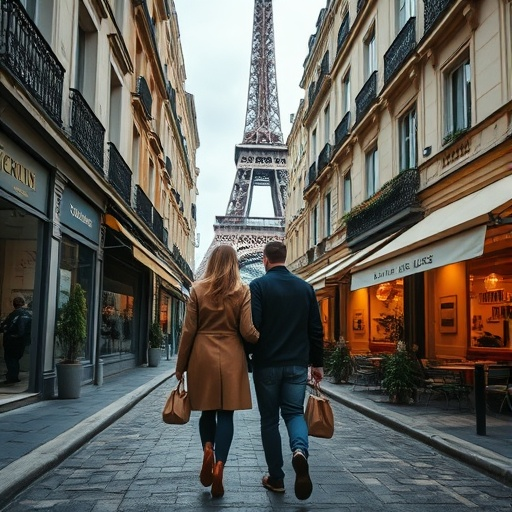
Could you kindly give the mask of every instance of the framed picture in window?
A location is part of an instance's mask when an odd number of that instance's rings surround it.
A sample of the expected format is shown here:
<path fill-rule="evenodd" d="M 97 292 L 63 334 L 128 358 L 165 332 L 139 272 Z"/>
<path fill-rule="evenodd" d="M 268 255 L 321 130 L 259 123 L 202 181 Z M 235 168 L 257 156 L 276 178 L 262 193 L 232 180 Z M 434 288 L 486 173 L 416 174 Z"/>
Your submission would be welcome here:
<path fill-rule="evenodd" d="M 440 307 L 439 311 L 440 315 L 439 318 L 440 332 L 447 334 L 452 334 L 457 332 L 457 296 L 455 295 L 440 297 Z"/>

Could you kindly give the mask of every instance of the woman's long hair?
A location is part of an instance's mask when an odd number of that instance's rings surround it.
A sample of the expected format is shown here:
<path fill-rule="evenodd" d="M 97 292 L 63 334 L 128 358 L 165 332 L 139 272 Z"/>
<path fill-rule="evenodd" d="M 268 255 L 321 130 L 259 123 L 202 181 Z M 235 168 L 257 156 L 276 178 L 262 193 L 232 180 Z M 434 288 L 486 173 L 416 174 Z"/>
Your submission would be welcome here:
<path fill-rule="evenodd" d="M 229 298 L 232 294 L 241 288 L 243 284 L 241 280 L 237 255 L 235 249 L 229 245 L 218 245 L 212 252 L 208 261 L 203 281 L 208 284 L 207 292 L 212 300 L 216 303 L 221 303 L 225 298 Z"/>

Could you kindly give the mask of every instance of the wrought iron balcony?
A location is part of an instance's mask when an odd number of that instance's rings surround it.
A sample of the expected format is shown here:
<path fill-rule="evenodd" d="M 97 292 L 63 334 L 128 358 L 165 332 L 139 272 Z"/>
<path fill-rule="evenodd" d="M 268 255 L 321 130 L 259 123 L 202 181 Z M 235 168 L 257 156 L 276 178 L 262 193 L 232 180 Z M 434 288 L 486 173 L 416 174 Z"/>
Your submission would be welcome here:
<path fill-rule="evenodd" d="M 64 70 L 51 48 L 18 0 L 2 0 L 0 4 L 0 62 L 15 76 L 46 112 L 57 124 L 61 125 L 62 98 Z"/>
<path fill-rule="evenodd" d="M 338 33 L 337 42 L 337 53 L 339 53 L 343 46 L 348 36 L 350 28 L 350 23 L 348 11 L 343 20 Z"/>
<path fill-rule="evenodd" d="M 359 13 L 366 3 L 366 0 L 358 0 L 357 3 L 357 13 Z"/>
<path fill-rule="evenodd" d="M 360 121 L 369 110 L 371 105 L 377 96 L 377 71 L 374 71 L 370 76 L 359 93 L 356 98 L 356 123 Z"/>
<path fill-rule="evenodd" d="M 420 183 L 419 171 L 415 168 L 403 171 L 397 176 L 389 181 L 373 196 L 359 205 L 355 207 L 346 215 L 347 237 L 347 242 L 368 232 L 374 229 L 392 217 L 409 208 L 418 208 L 419 204 L 416 193 Z"/>
<path fill-rule="evenodd" d="M 153 206 L 150 200 L 138 184 L 136 187 L 136 211 L 139 216 L 149 228 L 153 229 L 153 225 L 152 214 Z"/>
<path fill-rule="evenodd" d="M 182 256 L 180 252 L 178 247 L 174 244 L 173 246 L 173 250 L 172 254 L 175 261 L 178 266 L 190 280 L 193 280 L 193 273 L 190 267 L 186 261 Z"/>
<path fill-rule="evenodd" d="M 327 143 L 326 143 L 324 147 L 320 153 L 318 159 L 318 172 L 319 176 L 320 174 L 323 170 L 329 163 L 331 159 L 331 152 L 332 148 L 331 144 Z"/>
<path fill-rule="evenodd" d="M 339 124 L 335 131 L 335 148 L 336 150 L 344 143 L 347 138 L 349 134 L 350 124 L 350 119 L 351 117 L 350 112 L 347 112 Z"/>
<path fill-rule="evenodd" d="M 306 190 L 314 183 L 317 177 L 317 166 L 316 162 L 313 162 L 308 171 L 306 184 L 305 189 Z"/>
<path fill-rule="evenodd" d="M 416 17 L 411 17 L 401 30 L 384 56 L 384 80 L 386 84 L 400 68 L 406 60 L 413 52 L 416 46 L 416 32 L 415 27 L 416 21 Z"/>
<path fill-rule="evenodd" d="M 79 91 L 74 89 L 70 89 L 71 107 L 71 140 L 75 145 L 89 161 L 100 174 L 104 175 L 103 164 L 104 166 L 104 142 L 105 130 L 100 122 Z"/>
<path fill-rule="evenodd" d="M 146 80 L 143 76 L 139 76 L 137 80 L 137 85 L 136 94 L 139 96 L 145 111 L 146 115 L 149 119 L 151 118 L 152 98 L 150 90 L 147 84 Z"/>
<path fill-rule="evenodd" d="M 131 193 L 132 173 L 129 167 L 126 163 L 113 143 L 109 141 L 109 171 L 108 180 L 129 206 L 131 203 Z"/>
<path fill-rule="evenodd" d="M 316 82 L 314 82 L 310 85 L 309 92 L 309 109 L 312 106 L 323 84 L 325 78 L 329 72 L 329 52 L 328 49 L 325 53 L 320 66 L 320 73 L 318 78 Z"/>
<path fill-rule="evenodd" d="M 153 219 L 152 225 L 152 229 L 154 233 L 160 241 L 164 242 L 164 228 L 163 219 L 162 217 L 157 210 L 153 207 L 152 209 Z"/>
<path fill-rule="evenodd" d="M 425 34 L 429 32 L 431 28 L 435 25 L 438 20 L 441 19 L 447 9 L 450 5 L 454 3 L 454 0 L 424 0 L 424 28 Z"/>

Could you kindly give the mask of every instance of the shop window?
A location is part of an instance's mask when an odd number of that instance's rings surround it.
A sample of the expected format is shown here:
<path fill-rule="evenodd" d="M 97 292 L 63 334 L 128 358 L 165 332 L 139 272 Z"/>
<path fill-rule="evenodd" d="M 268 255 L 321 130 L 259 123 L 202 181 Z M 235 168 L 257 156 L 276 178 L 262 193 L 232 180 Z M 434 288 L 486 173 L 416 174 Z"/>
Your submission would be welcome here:
<path fill-rule="evenodd" d="M 66 235 L 63 235 L 61 243 L 59 277 L 58 313 L 63 305 L 69 300 L 70 293 L 73 286 L 78 283 L 84 289 L 86 296 L 88 325 L 87 330 L 88 343 L 86 343 L 82 357 L 89 361 L 91 356 L 91 345 L 90 341 L 93 337 L 90 327 L 93 314 L 91 310 L 93 289 L 94 269 L 94 251 Z M 55 355 L 57 359 L 63 358 L 57 343 Z"/>
<path fill-rule="evenodd" d="M 100 349 L 100 355 L 107 355 L 128 353 L 129 354 L 135 353 L 135 348 L 133 332 L 133 323 L 134 297 L 133 290 L 126 284 L 118 283 L 107 278 L 104 284 L 104 290 L 102 293 L 102 316 Z M 117 291 L 104 291 L 108 289 Z"/>
<path fill-rule="evenodd" d="M 396 343 L 404 340 L 403 289 L 403 280 L 400 279 L 369 287 L 369 297 L 371 326 L 370 339 L 374 342 L 387 342 Z"/>
<path fill-rule="evenodd" d="M 471 347 L 486 349 L 512 349 L 512 273 L 509 254 L 499 253 L 491 256 L 478 258 L 469 263 L 469 281 L 468 285 L 470 300 Z"/>

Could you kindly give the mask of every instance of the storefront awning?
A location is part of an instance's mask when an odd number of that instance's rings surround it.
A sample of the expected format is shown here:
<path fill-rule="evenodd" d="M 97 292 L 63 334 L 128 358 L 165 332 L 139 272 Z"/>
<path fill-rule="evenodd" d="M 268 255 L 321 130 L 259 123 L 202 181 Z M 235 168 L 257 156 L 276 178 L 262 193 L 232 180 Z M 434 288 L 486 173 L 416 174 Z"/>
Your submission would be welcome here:
<path fill-rule="evenodd" d="M 483 254 L 486 230 L 486 225 L 489 220 L 489 213 L 512 204 L 512 176 L 508 176 L 476 192 L 435 211 L 367 258 L 357 264 L 353 269 L 351 289 L 355 290 L 457 262 L 477 257 Z"/>
<path fill-rule="evenodd" d="M 182 285 L 178 278 L 173 275 L 172 271 L 167 264 L 159 259 L 141 244 L 116 218 L 109 214 L 105 214 L 104 223 L 112 229 L 121 233 L 132 243 L 132 249 L 133 257 L 144 265 L 149 268 L 155 273 L 170 284 L 174 288 L 181 293 Z"/>
<path fill-rule="evenodd" d="M 346 255 L 337 261 L 328 265 L 321 270 L 306 279 L 306 281 L 310 283 L 316 291 L 323 289 L 326 285 L 326 280 L 340 274 L 344 271 L 348 271 L 352 266 L 373 251 L 382 246 L 395 235 L 391 235 L 368 246 L 356 252 Z"/>

